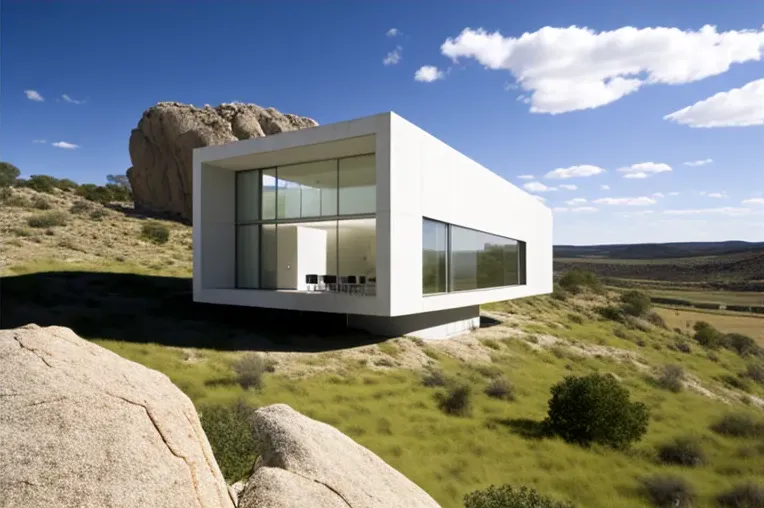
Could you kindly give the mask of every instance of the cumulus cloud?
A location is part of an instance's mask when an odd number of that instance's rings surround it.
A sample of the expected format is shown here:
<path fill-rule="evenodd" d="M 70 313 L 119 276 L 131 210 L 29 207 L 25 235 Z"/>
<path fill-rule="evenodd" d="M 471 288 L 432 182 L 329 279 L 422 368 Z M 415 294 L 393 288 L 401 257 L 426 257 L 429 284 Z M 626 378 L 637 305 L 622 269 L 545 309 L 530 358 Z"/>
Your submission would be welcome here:
<path fill-rule="evenodd" d="M 610 190 L 610 186 L 606 184 L 602 185 L 600 187 L 601 190 Z"/>
<path fill-rule="evenodd" d="M 44 98 L 35 90 L 30 89 L 28 90 L 24 90 L 27 99 L 38 102 L 40 102 L 44 101 Z"/>
<path fill-rule="evenodd" d="M 764 30 L 732 30 L 720 33 L 715 26 L 706 25 L 698 30 L 683 30 L 672 27 L 657 27 L 637 28 L 628 26 L 600 32 L 584 27 L 572 26 L 565 28 L 547 26 L 519 37 L 505 37 L 499 31 L 490 33 L 483 29 L 465 28 L 457 37 L 445 39 L 440 52 L 453 60 L 472 58 L 488 69 L 508 71 L 528 97 L 531 112 L 555 114 L 600 107 L 620 99 L 648 85 L 689 83 L 726 72 L 732 64 L 760 60 L 764 51 Z"/>
<path fill-rule="evenodd" d="M 697 167 L 702 166 L 713 163 L 713 160 L 709 158 L 706 159 L 698 160 L 694 161 L 690 161 L 684 162 L 684 165 L 692 167 Z"/>
<path fill-rule="evenodd" d="M 441 79 L 445 77 L 444 73 L 435 66 L 426 65 L 421 67 L 416 71 L 414 80 L 421 82 L 432 82 Z"/>
<path fill-rule="evenodd" d="M 595 207 L 587 206 L 580 206 L 578 207 L 573 207 L 569 208 L 565 207 L 557 207 L 553 208 L 553 212 L 560 212 L 587 213 L 596 212 L 599 210 Z"/>
<path fill-rule="evenodd" d="M 711 198 L 726 198 L 729 196 L 724 192 L 712 192 L 710 193 L 706 193 L 705 196 Z"/>
<path fill-rule="evenodd" d="M 729 215 L 734 215 L 736 216 L 749 214 L 753 211 L 749 208 L 741 207 L 717 207 L 719 208 L 686 209 L 664 210 L 662 214 L 669 215 L 710 215 L 714 214 Z"/>
<path fill-rule="evenodd" d="M 662 193 L 660 192 L 656 192 L 652 194 L 652 197 L 657 198 L 663 198 L 666 196 Z"/>
<path fill-rule="evenodd" d="M 672 169 L 669 165 L 664 163 L 645 162 L 643 163 L 639 163 L 617 169 L 618 172 L 623 173 L 624 178 L 637 179 L 644 179 L 658 173 L 672 171 Z"/>
<path fill-rule="evenodd" d="M 572 191 L 577 190 L 577 186 L 573 184 L 561 184 L 557 187 L 564 190 L 568 190 Z"/>
<path fill-rule="evenodd" d="M 535 182 L 530 182 L 523 185 L 526 190 L 533 192 L 548 192 L 558 190 L 554 187 L 550 187 L 543 184 L 544 183 L 533 181 Z"/>
<path fill-rule="evenodd" d="M 592 203 L 619 206 L 649 206 L 657 203 L 657 201 L 650 197 L 627 197 L 625 198 L 601 198 L 593 201 Z"/>
<path fill-rule="evenodd" d="M 395 37 L 400 34 L 400 31 L 396 28 L 390 28 L 386 33 L 387 36 L 390 37 Z"/>
<path fill-rule="evenodd" d="M 751 199 L 746 199 L 741 202 L 742 204 L 755 205 L 764 205 L 764 198 L 749 198 Z"/>
<path fill-rule="evenodd" d="M 64 101 L 69 103 L 76 104 L 82 104 L 86 101 L 82 100 L 76 100 L 72 98 L 68 95 L 64 93 L 61 97 Z"/>
<path fill-rule="evenodd" d="M 764 124 L 764 79 L 758 79 L 747 84 L 742 87 L 719 93 L 679 110 L 664 116 L 664 119 L 695 128 L 738 127 L 754 126 Z"/>
<path fill-rule="evenodd" d="M 80 146 L 75 144 L 70 143 L 65 141 L 58 141 L 60 142 L 56 142 L 52 143 L 53 146 L 64 149 L 75 149 L 80 148 Z"/>
<path fill-rule="evenodd" d="M 566 204 L 571 205 L 579 205 L 587 203 L 587 200 L 584 198 L 575 198 L 565 202 Z"/>
<path fill-rule="evenodd" d="M 577 177 L 587 177 L 597 175 L 605 172 L 605 169 L 592 165 L 577 165 L 566 168 L 558 168 L 545 174 L 545 178 L 561 179 L 565 179 Z"/>
<path fill-rule="evenodd" d="M 534 179 L 534 175 L 519 175 L 518 178 L 524 180 L 530 180 Z"/>
<path fill-rule="evenodd" d="M 402 58 L 401 51 L 402 53 L 402 46 L 398 46 L 393 51 L 389 51 L 383 60 L 383 65 L 394 65 L 400 62 Z"/>

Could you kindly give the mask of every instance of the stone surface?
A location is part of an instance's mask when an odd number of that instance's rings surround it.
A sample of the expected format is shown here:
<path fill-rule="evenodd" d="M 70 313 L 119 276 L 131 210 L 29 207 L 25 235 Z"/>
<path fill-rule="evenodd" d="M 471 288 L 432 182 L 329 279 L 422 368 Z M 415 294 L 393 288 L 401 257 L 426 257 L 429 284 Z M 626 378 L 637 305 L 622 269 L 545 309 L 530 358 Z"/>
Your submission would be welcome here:
<path fill-rule="evenodd" d="M 293 508 L 300 507 L 327 508 L 387 508 L 391 507 L 432 508 L 439 506 L 429 495 L 370 451 L 331 426 L 311 419 L 281 403 L 256 410 L 254 417 L 254 426 L 260 449 L 260 454 L 253 474 L 248 481 L 239 499 L 239 508 Z"/>
<path fill-rule="evenodd" d="M 192 216 L 192 152 L 194 148 L 220 144 L 316 126 L 317 122 L 309 118 L 288 114 L 283 114 L 272 108 L 263 108 L 254 104 L 232 103 L 212 107 L 207 105 L 202 108 L 175 102 L 161 102 L 146 110 L 130 137 L 129 148 L 132 165 L 126 172 L 134 193 L 136 208 L 176 215 L 189 221 Z"/>
<path fill-rule="evenodd" d="M 0 332 L 0 507 L 168 508 L 211 507 L 233 508 L 233 503 L 191 401 L 164 375 L 123 358 L 79 337 L 67 328 L 30 326 Z"/>

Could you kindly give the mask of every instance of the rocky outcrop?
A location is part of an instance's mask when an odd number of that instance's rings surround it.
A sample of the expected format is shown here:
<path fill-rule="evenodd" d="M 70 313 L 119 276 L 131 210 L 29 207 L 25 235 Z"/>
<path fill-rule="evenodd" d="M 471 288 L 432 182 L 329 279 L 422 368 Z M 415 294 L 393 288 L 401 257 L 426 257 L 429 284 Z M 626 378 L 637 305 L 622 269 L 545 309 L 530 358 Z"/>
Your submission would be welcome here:
<path fill-rule="evenodd" d="M 191 401 L 162 374 L 125 359 L 77 336 L 70 329 L 59 327 L 40 328 L 31 325 L 18 329 L 0 330 L 0 507 L 35 507 L 205 508 L 233 508 L 233 503 Z"/>
<path fill-rule="evenodd" d="M 299 507 L 326 508 L 384 508 L 395 507 L 418 508 L 434 508 L 439 506 L 429 495 L 374 454 L 331 426 L 311 419 L 281 403 L 256 410 L 254 418 L 255 433 L 260 447 L 260 455 L 255 465 L 255 469 L 239 498 L 239 508 L 290 508 Z"/>
<path fill-rule="evenodd" d="M 202 108 L 175 102 L 161 102 L 146 110 L 130 137 L 129 148 L 132 166 L 127 172 L 137 208 L 176 215 L 189 221 L 192 216 L 192 152 L 194 148 L 220 144 L 316 126 L 317 122 L 309 118 L 288 114 L 283 114 L 272 108 L 263 108 L 254 104 L 231 103 L 213 107 L 207 105 Z"/>

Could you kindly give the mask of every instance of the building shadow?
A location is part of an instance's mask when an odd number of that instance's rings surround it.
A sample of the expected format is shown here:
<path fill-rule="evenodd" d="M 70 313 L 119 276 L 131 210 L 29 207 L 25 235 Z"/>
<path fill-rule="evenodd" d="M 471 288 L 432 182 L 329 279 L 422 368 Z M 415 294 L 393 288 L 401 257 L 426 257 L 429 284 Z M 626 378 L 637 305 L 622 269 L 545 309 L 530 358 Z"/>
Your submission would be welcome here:
<path fill-rule="evenodd" d="M 501 321 L 491 317 L 482 315 L 480 317 L 480 328 L 488 328 L 502 324 L 501 323 Z"/>
<path fill-rule="evenodd" d="M 79 335 L 88 339 L 110 339 L 138 343 L 157 343 L 170 346 L 209 348 L 222 350 L 287 351 L 316 352 L 337 350 L 380 342 L 386 339 L 348 328 L 345 314 L 331 314 L 196 303 L 192 301 L 192 280 L 184 278 L 115 273 L 73 272 L 47 272 L 5 277 L 0 280 L 0 328 L 12 328 L 32 323 L 42 326 L 59 325 L 71 328 Z"/>

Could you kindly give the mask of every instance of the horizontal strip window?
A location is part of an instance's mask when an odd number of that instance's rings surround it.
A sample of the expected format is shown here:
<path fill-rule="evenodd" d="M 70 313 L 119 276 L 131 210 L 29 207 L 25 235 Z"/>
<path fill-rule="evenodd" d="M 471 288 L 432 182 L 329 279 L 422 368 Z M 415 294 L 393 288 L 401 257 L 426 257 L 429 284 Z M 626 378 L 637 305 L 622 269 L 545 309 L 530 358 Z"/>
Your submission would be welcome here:
<path fill-rule="evenodd" d="M 423 270 L 422 274 L 423 294 L 433 294 L 503 287 L 525 284 L 525 242 L 424 218 L 423 223 Z"/>

